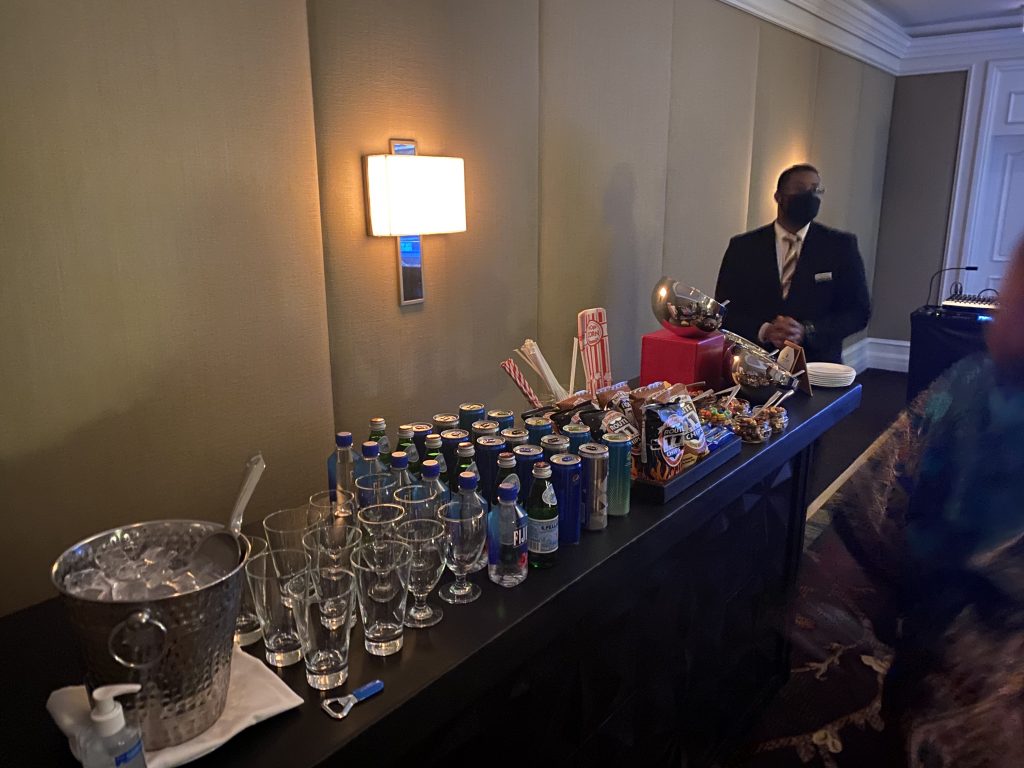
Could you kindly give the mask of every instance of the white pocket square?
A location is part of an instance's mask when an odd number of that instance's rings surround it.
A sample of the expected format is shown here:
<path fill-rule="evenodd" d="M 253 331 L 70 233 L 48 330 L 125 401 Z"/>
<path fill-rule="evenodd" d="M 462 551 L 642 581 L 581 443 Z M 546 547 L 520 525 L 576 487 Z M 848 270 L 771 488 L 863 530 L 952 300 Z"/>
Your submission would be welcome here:
<path fill-rule="evenodd" d="M 818 283 L 832 281 L 833 277 L 833 272 L 823 272 L 821 273 L 815 273 L 814 278 L 815 282 Z"/>

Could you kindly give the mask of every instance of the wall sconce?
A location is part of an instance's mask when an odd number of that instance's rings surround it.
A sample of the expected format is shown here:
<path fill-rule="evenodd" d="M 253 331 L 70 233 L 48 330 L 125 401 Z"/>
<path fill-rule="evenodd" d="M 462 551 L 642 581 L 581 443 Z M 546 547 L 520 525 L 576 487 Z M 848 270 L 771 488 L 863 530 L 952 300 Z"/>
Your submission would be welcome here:
<path fill-rule="evenodd" d="M 424 302 L 421 235 L 466 231 L 464 163 L 461 158 L 416 155 L 415 141 L 391 140 L 392 154 L 364 156 L 364 174 L 368 236 L 397 237 L 400 296 L 400 305 Z"/>

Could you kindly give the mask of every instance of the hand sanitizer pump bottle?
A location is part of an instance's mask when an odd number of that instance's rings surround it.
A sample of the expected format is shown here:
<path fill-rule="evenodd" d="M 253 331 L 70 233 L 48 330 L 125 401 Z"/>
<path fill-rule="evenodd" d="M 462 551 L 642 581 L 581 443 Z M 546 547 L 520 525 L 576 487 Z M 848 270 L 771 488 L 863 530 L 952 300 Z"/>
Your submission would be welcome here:
<path fill-rule="evenodd" d="M 122 705 L 114 698 L 120 695 L 138 693 L 142 687 L 138 684 L 123 684 L 99 687 L 93 691 L 94 708 L 91 713 L 92 729 L 83 736 L 81 744 L 82 761 L 85 768 L 146 768 L 140 728 L 126 724 Z"/>

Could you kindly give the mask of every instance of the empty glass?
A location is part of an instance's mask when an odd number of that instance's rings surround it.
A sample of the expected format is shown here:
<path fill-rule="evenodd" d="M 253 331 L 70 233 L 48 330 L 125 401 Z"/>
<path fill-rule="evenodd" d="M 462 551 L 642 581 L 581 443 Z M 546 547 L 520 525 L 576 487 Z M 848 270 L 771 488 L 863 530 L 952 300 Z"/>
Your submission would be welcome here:
<path fill-rule="evenodd" d="M 432 626 L 440 622 L 443 616 L 442 610 L 426 604 L 426 596 L 437 586 L 444 569 L 444 560 L 443 556 L 445 528 L 438 520 L 415 519 L 403 522 L 397 529 L 397 538 L 411 547 L 412 555 L 409 582 L 409 591 L 415 598 L 414 604 L 408 608 L 405 620 L 405 626 L 413 628 L 423 628 Z"/>
<path fill-rule="evenodd" d="M 311 509 L 308 504 L 303 506 L 276 511 L 265 517 L 263 523 L 270 551 L 282 549 L 302 550 L 302 536 L 309 530 L 325 520 L 322 509 Z"/>
<path fill-rule="evenodd" d="M 394 504 L 379 504 L 361 508 L 357 514 L 358 523 L 365 533 L 364 544 L 376 545 L 377 542 L 395 539 L 395 534 L 397 527 L 405 518 L 405 511 L 401 506 Z"/>
<path fill-rule="evenodd" d="M 295 596 L 294 612 L 306 670 L 307 684 L 318 690 L 327 690 L 342 685 L 348 678 L 349 644 L 354 606 L 354 576 L 351 571 L 331 566 L 325 568 L 311 567 L 310 574 L 314 587 L 305 591 L 304 595 Z"/>
<path fill-rule="evenodd" d="M 295 663 L 302 658 L 301 645 L 293 611 L 294 595 L 303 596 L 309 589 L 308 581 L 310 557 L 302 550 L 281 549 L 268 551 L 248 561 L 245 566 L 266 648 L 266 659 L 270 665 L 281 667 Z"/>
<path fill-rule="evenodd" d="M 392 500 L 392 495 L 397 483 L 392 474 L 383 473 L 362 476 L 356 480 L 356 500 L 358 508 L 387 503 Z"/>
<path fill-rule="evenodd" d="M 372 546 L 363 545 L 357 548 L 352 555 L 352 565 L 356 580 L 356 588 L 364 632 L 364 647 L 371 655 L 386 656 L 398 652 L 403 646 L 403 635 L 412 553 L 408 545 L 398 541 L 388 540 L 379 542 Z"/>
<path fill-rule="evenodd" d="M 242 646 L 248 645 L 261 639 L 261 628 L 251 587 L 247 579 L 244 579 L 241 589 L 241 602 L 234 635 L 235 642 Z M 260 537 L 243 535 L 249 545 L 249 560 L 267 552 L 268 545 L 266 540 Z"/>
<path fill-rule="evenodd" d="M 350 557 L 353 550 L 362 543 L 363 531 L 354 525 L 342 524 L 337 519 L 332 523 L 325 523 L 309 530 L 302 536 L 303 548 L 310 555 L 313 568 L 331 565 L 350 568 Z"/>
<path fill-rule="evenodd" d="M 463 517 L 462 500 L 456 499 L 442 506 L 437 517 L 445 528 L 444 545 L 444 557 L 445 563 L 455 576 L 456 580 L 442 587 L 438 592 L 440 599 L 453 604 L 469 603 L 477 599 L 482 592 L 478 585 L 467 582 L 466 576 L 480 557 L 486 541 L 486 519 L 483 509 L 475 509 L 474 513 L 467 513 Z"/>
<path fill-rule="evenodd" d="M 401 505 L 406 513 L 406 520 L 427 519 L 432 520 L 436 519 L 437 506 L 439 501 L 437 492 L 429 486 L 424 484 L 414 484 L 396 488 L 393 494 L 394 503 Z"/>
<path fill-rule="evenodd" d="M 322 491 L 311 495 L 308 504 L 311 511 L 319 513 L 320 519 L 327 520 L 331 518 L 353 518 L 355 509 L 355 494 L 339 488 L 337 491 Z"/>

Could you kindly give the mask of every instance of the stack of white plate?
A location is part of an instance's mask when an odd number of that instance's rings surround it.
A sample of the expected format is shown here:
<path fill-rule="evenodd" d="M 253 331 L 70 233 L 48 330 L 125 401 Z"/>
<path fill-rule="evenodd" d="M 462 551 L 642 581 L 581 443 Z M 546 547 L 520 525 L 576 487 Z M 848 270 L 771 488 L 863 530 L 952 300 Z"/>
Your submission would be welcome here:
<path fill-rule="evenodd" d="M 807 365 L 807 371 L 812 386 L 829 388 L 834 387 L 846 387 L 851 385 L 855 380 L 857 373 L 854 368 L 841 364 L 818 362 L 812 362 Z"/>

